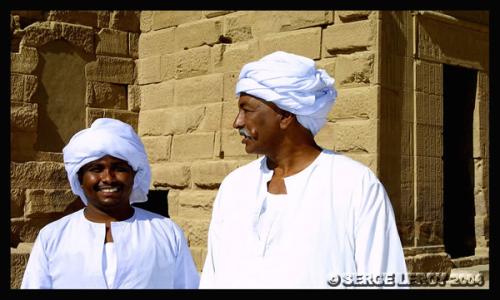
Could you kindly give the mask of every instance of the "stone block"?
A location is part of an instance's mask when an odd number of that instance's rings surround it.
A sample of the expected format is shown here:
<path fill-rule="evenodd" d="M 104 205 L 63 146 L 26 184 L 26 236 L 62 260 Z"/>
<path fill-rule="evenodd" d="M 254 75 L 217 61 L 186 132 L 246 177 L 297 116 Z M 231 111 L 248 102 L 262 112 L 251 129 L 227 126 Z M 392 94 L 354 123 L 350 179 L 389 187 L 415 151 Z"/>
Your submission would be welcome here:
<path fill-rule="evenodd" d="M 92 27 L 97 27 L 98 19 L 98 11 L 84 10 L 51 10 L 48 15 L 47 18 L 48 21 L 54 21 L 84 25 Z"/>
<path fill-rule="evenodd" d="M 116 10 L 111 12 L 110 16 L 109 27 L 113 29 L 130 32 L 140 32 L 140 17 L 141 11 L 135 10 Z"/>
<path fill-rule="evenodd" d="M 175 26 L 182 24 L 187 23 L 198 20 L 202 18 L 202 11 L 154 11 L 153 14 L 152 29 L 155 30 Z"/>
<path fill-rule="evenodd" d="M 185 188 L 189 185 L 191 176 L 189 164 L 185 163 L 160 163 L 151 165 L 152 177 L 152 185 L 154 188 L 163 187 L 167 187 L 179 189 Z"/>
<path fill-rule="evenodd" d="M 214 72 L 234 72 L 239 74 L 241 68 L 248 63 L 260 59 L 258 40 L 249 40 L 251 41 L 242 42 L 235 44 L 220 44 L 214 45 L 211 50 L 211 67 Z"/>
<path fill-rule="evenodd" d="M 203 117 L 196 131 L 208 131 L 212 132 L 221 130 L 222 107 L 223 103 L 210 103 L 203 106 L 204 112 Z"/>
<path fill-rule="evenodd" d="M 43 227 L 61 217 L 63 215 L 59 214 L 50 217 L 29 219 L 23 218 L 11 218 L 11 244 L 13 240 L 19 243 L 33 243 L 36 239 L 39 232 Z"/>
<path fill-rule="evenodd" d="M 224 73 L 223 78 L 223 101 L 226 102 L 231 103 L 237 106 L 235 100 L 239 100 L 238 99 L 235 92 L 236 86 L 237 81 L 238 83 L 239 76 L 239 72 L 227 72 L 229 73 Z"/>
<path fill-rule="evenodd" d="M 137 82 L 142 85 L 153 83 L 157 83 L 161 81 L 161 71 L 160 56 L 149 56 L 151 57 L 136 59 L 137 73 Z"/>
<path fill-rule="evenodd" d="M 206 45 L 200 47 L 194 48 L 188 50 L 176 52 L 174 55 L 175 79 L 179 79 L 204 75 L 209 73 L 210 63 L 210 47 Z M 167 64 L 168 67 L 172 64 Z"/>
<path fill-rule="evenodd" d="M 28 188 L 43 189 L 70 189 L 66 171 L 63 163 L 47 162 L 29 162 L 21 163 L 11 162 L 10 181 L 11 179 L 11 188 L 19 188 L 24 189 Z"/>
<path fill-rule="evenodd" d="M 377 86 L 371 86 L 369 87 L 364 87 L 345 89 L 338 89 L 336 101 L 328 116 L 328 120 L 332 121 L 344 119 L 375 119 L 379 118 L 378 103 L 378 97 L 380 90 Z"/>
<path fill-rule="evenodd" d="M 346 121 L 334 123 L 332 130 L 333 132 L 333 139 L 334 143 L 333 147 L 335 151 L 346 152 L 376 153 L 378 150 L 377 138 L 378 126 L 379 121 L 375 120 L 356 120 L 352 121 Z"/>
<path fill-rule="evenodd" d="M 141 93 L 141 89 L 139 85 L 128 85 L 127 88 L 127 107 L 130 111 L 139 113 L 138 112 L 140 111 L 141 103 L 141 97 L 142 99 Z"/>
<path fill-rule="evenodd" d="M 173 28 L 168 28 L 170 29 L 166 29 L 144 33 L 139 36 L 138 46 L 138 50 L 139 58 L 146 58 L 150 56 L 154 56 L 173 53 L 175 50 L 175 37 Z"/>
<path fill-rule="evenodd" d="M 174 104 L 178 106 L 184 105 L 201 104 L 217 102 L 221 102 L 223 94 L 223 74 L 216 73 L 204 76 L 199 76 L 195 78 L 190 78 L 176 81 L 174 91 Z"/>
<path fill-rule="evenodd" d="M 26 189 L 26 199 L 24 215 L 25 217 L 30 218 L 49 217 L 55 214 L 67 214 L 75 211 L 83 206 L 83 204 L 78 196 L 74 195 L 71 190 L 61 189 Z"/>
<path fill-rule="evenodd" d="M 189 247 L 206 247 L 207 243 L 208 230 L 210 219 L 195 219 L 185 218 L 181 216 L 172 218 L 183 230 L 188 242 Z"/>
<path fill-rule="evenodd" d="M 181 135 L 176 135 L 173 137 L 171 159 L 174 161 L 186 161 L 198 159 L 207 159 L 213 157 L 214 141 L 214 132 L 210 133 L 193 133 Z"/>
<path fill-rule="evenodd" d="M 199 126 L 205 114 L 205 108 L 200 106 L 190 107 L 179 108 L 161 109 L 149 110 L 145 111 L 140 114 L 139 133 L 142 136 L 156 136 L 161 135 L 184 134 L 196 130 Z"/>
<path fill-rule="evenodd" d="M 267 35 L 263 37 L 260 43 L 261 55 L 263 56 L 276 51 L 284 51 L 304 56 L 313 59 L 319 59 L 321 56 L 321 28 L 316 28 L 301 29 L 293 31 Z"/>
<path fill-rule="evenodd" d="M 155 163 L 169 160 L 170 156 L 170 152 L 172 136 L 148 137 L 146 136 L 141 138 L 142 141 L 145 147 L 146 151 L 148 155 L 148 159 L 150 163 Z"/>
<path fill-rule="evenodd" d="M 32 74 L 38 66 L 39 57 L 37 49 L 32 47 L 20 47 L 19 52 L 10 54 L 11 60 L 10 69 L 12 73 Z"/>
<path fill-rule="evenodd" d="M 83 49 L 86 52 L 90 53 L 94 53 L 94 29 L 91 27 L 80 25 L 75 25 L 66 23 L 62 23 L 62 32 L 61 34 L 62 38 L 79 48 Z"/>
<path fill-rule="evenodd" d="M 233 161 L 219 160 L 217 161 L 202 161 L 194 162 L 191 167 L 192 179 L 193 182 L 197 187 L 207 189 L 215 189 L 219 187 L 223 179 L 231 172 L 241 165 L 241 161 Z"/>
<path fill-rule="evenodd" d="M 127 109 L 126 89 L 126 85 L 121 85 L 103 82 L 91 81 L 87 81 L 86 104 L 91 107 L 96 108 L 106 108 L 123 109 Z"/>
<path fill-rule="evenodd" d="M 181 190 L 179 196 L 179 216 L 184 218 L 197 219 L 210 219 L 212 212 L 212 205 L 218 191 L 187 190 Z"/>
<path fill-rule="evenodd" d="M 154 11 L 149 11 L 145 10 L 140 12 L 140 28 L 141 32 L 147 32 L 151 31 L 152 28 L 153 18 Z"/>
<path fill-rule="evenodd" d="M 103 28 L 97 33 L 96 40 L 96 54 L 101 55 L 117 56 L 121 56 L 125 57 L 129 55 L 129 49 L 128 39 L 129 33 L 122 31 L 115 30 L 107 28 Z"/>
<path fill-rule="evenodd" d="M 215 18 L 202 20 L 179 25 L 175 30 L 175 50 L 178 51 L 198 47 L 204 45 L 213 45 L 219 41 L 219 37 L 222 36 L 223 30 L 223 18 Z"/>
<path fill-rule="evenodd" d="M 329 57 L 340 53 L 360 51 L 365 51 L 375 45 L 377 36 L 377 27 L 375 21 L 369 20 L 361 21 L 343 24 L 336 24 L 329 26 L 323 30 L 323 50 L 322 48 L 323 57 Z"/>
<path fill-rule="evenodd" d="M 38 104 L 34 103 L 11 102 L 10 122 L 11 130 L 18 131 L 25 131 L 32 132 L 37 131 L 38 121 Z"/>
<path fill-rule="evenodd" d="M 138 33 L 128 33 L 128 56 L 133 58 L 136 59 L 139 57 L 139 40 L 140 34 Z"/>
<path fill-rule="evenodd" d="M 25 193 L 25 189 L 19 188 L 15 188 L 10 190 L 10 214 L 11 218 L 15 218 L 22 217 L 24 214 L 24 205 L 26 200 Z"/>
<path fill-rule="evenodd" d="M 357 53 L 347 56 L 341 56 L 337 57 L 335 68 L 336 74 L 336 87 L 339 88 L 366 86 L 374 81 L 374 63 L 375 55 L 370 52 L 365 53 Z"/>
<path fill-rule="evenodd" d="M 167 81 L 154 84 L 151 84 L 140 86 L 141 98 L 141 112 L 153 109 L 166 108 L 172 107 L 174 103 L 174 81 Z"/>
<path fill-rule="evenodd" d="M 20 289 L 21 285 L 24 274 L 25 268 L 28 261 L 32 246 L 32 243 L 21 243 L 15 248 L 11 247 L 10 254 L 10 289 Z"/>
<path fill-rule="evenodd" d="M 123 58 L 104 56 L 97 56 L 97 61 L 88 63 L 85 67 L 85 73 L 87 80 L 90 80 L 106 82 L 122 84 L 132 84 L 134 80 L 134 72 L 135 64 L 133 59 L 127 58 Z"/>
<path fill-rule="evenodd" d="M 51 41 L 62 39 L 62 23 L 56 22 L 52 22 L 49 21 L 45 22 L 40 22 L 34 23 L 30 25 L 25 28 L 25 33 L 20 43 L 20 47 L 32 47 L 37 48 L 42 46 Z"/>

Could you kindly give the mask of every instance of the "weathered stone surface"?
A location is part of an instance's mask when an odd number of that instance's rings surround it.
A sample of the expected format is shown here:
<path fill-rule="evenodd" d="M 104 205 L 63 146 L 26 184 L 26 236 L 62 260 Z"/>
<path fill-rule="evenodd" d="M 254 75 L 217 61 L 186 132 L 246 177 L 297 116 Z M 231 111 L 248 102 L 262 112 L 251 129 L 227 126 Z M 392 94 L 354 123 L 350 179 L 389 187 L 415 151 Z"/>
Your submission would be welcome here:
<path fill-rule="evenodd" d="M 88 63 L 85 67 L 85 73 L 87 80 L 101 81 L 106 82 L 124 84 L 132 84 L 134 79 L 134 72 L 135 64 L 133 59 L 127 58 L 123 58 L 104 56 L 97 56 L 97 61 Z"/>
<path fill-rule="evenodd" d="M 10 119 L 11 130 L 18 131 L 28 131 L 32 132 L 37 130 L 38 122 L 38 104 L 34 103 L 11 102 L 11 106 Z"/>
<path fill-rule="evenodd" d="M 184 190 L 179 193 L 179 209 L 178 213 L 180 217 L 194 219 L 210 219 L 212 212 L 212 204 L 218 191 L 187 190 Z"/>
<path fill-rule="evenodd" d="M 198 187 L 202 188 L 211 189 L 218 188 L 223 179 L 232 171 L 241 165 L 241 161 L 229 161 L 223 160 L 221 161 L 204 161 L 194 162 L 191 167 L 192 179 L 193 183 Z"/>
<path fill-rule="evenodd" d="M 141 103 L 141 90 L 139 85 L 128 85 L 127 88 L 128 89 L 127 94 L 127 107 L 130 111 L 139 113 L 138 112 L 140 111 Z"/>
<path fill-rule="evenodd" d="M 38 64 L 39 58 L 38 52 L 36 48 L 32 47 L 19 47 L 19 53 L 10 53 L 11 58 L 11 62 L 10 69 L 12 73 L 30 74 L 34 72 Z"/>
<path fill-rule="evenodd" d="M 161 81 L 161 65 L 160 61 L 161 57 L 159 56 L 151 56 L 143 59 L 138 59 L 135 61 L 136 65 L 137 75 L 137 81 L 140 85 L 144 85 L 152 83 L 157 83 Z"/>
<path fill-rule="evenodd" d="M 36 22 L 30 25 L 25 28 L 25 33 L 20 43 L 20 47 L 32 47 L 37 48 L 51 41 L 57 40 L 62 38 L 62 23 L 56 22 L 48 22 Z"/>
<path fill-rule="evenodd" d="M 208 230 L 209 224 L 210 219 L 198 219 L 194 220 L 186 218 L 181 216 L 173 218 L 174 223 L 175 221 L 183 230 L 188 242 L 189 247 L 206 247 L 207 243 Z"/>
<path fill-rule="evenodd" d="M 373 13 L 373 11 L 365 10 L 356 10 L 352 11 L 352 10 L 348 11 L 338 10 L 339 11 L 335 11 L 335 16 L 342 22 L 350 22 L 359 20 L 366 19 Z"/>
<path fill-rule="evenodd" d="M 202 15 L 202 11 L 154 11 L 153 14 L 152 29 L 155 30 L 174 26 L 194 21 L 201 19 Z"/>
<path fill-rule="evenodd" d="M 123 110 L 108 109 L 104 109 L 104 116 L 102 117 L 117 119 L 128 124 L 133 127 L 133 128 L 137 133 L 138 127 L 138 120 L 139 114 L 134 112 Z"/>
<path fill-rule="evenodd" d="M 141 113 L 152 109 L 167 108 L 172 107 L 174 103 L 174 81 L 168 81 L 155 84 L 151 84 L 140 86 L 140 93 Z"/>
<path fill-rule="evenodd" d="M 179 79 L 204 75 L 209 73 L 210 63 L 210 47 L 206 45 L 200 47 L 194 48 L 188 50 L 176 52 L 173 57 L 174 61 L 175 71 L 175 78 Z M 167 64 L 168 67 L 171 64 Z"/>
<path fill-rule="evenodd" d="M 152 29 L 153 17 L 154 11 L 141 11 L 140 14 L 140 28 L 141 32 L 148 32 Z"/>
<path fill-rule="evenodd" d="M 25 190 L 23 189 L 15 188 L 10 190 L 10 212 L 11 218 L 23 217 L 24 213 L 24 206 L 26 198 L 25 197 Z"/>
<path fill-rule="evenodd" d="M 194 131 L 200 125 L 205 113 L 204 107 L 198 106 L 194 107 L 161 109 L 149 110 L 145 111 L 140 114 L 139 133 L 142 136 L 155 136 L 162 135 L 183 134 Z"/>
<path fill-rule="evenodd" d="M 304 29 L 293 31 L 276 34 L 271 34 L 264 37 L 261 41 L 260 46 L 262 56 L 279 50 L 305 56 L 314 59 L 319 59 L 321 55 L 321 28 L 307 28 L 309 29 Z"/>
<path fill-rule="evenodd" d="M 378 106 L 378 101 L 379 87 L 365 87 L 345 89 L 337 89 L 337 97 L 334 105 L 328 116 L 328 120 L 333 121 L 333 120 L 350 119 L 376 119 L 379 117 Z"/>
<path fill-rule="evenodd" d="M 346 52 L 363 51 L 374 45 L 376 38 L 377 27 L 375 26 L 375 22 L 371 20 L 362 21 L 343 24 L 334 24 L 323 30 L 323 57 L 328 57 L 338 53 Z"/>
<path fill-rule="evenodd" d="M 189 164 L 185 163 L 163 163 L 159 164 L 151 164 L 152 176 L 152 187 L 163 187 L 180 188 L 184 188 L 188 186 L 190 182 L 190 176 L 191 176 Z"/>
<path fill-rule="evenodd" d="M 129 52 L 129 48 L 128 39 L 129 33 L 122 31 L 115 30 L 107 28 L 103 28 L 97 33 L 96 40 L 96 54 L 100 55 L 121 56 L 128 56 Z"/>
<path fill-rule="evenodd" d="M 97 28 L 109 28 L 110 12 L 111 11 L 105 11 L 99 10 L 101 11 L 97 11 Z"/>
<path fill-rule="evenodd" d="M 26 189 L 26 200 L 24 216 L 28 218 L 36 218 L 54 215 L 55 214 L 67 214 L 75 211 L 83 206 L 81 201 L 78 196 L 74 195 L 71 190 L 63 189 Z"/>
<path fill-rule="evenodd" d="M 58 214 L 50 217 L 38 218 L 31 219 L 21 218 L 11 218 L 11 242 L 16 241 L 18 243 L 31 243 L 35 241 L 37 236 L 39 232 L 44 226 L 53 221 L 63 216 L 62 214 Z"/>
<path fill-rule="evenodd" d="M 128 55 L 133 58 L 136 59 L 139 57 L 139 40 L 140 34 L 138 33 L 128 33 Z"/>
<path fill-rule="evenodd" d="M 175 48 L 175 37 L 173 28 L 143 33 L 139 36 L 138 46 L 139 50 L 139 58 L 144 58 L 155 55 L 159 55 L 173 53 Z"/>
<path fill-rule="evenodd" d="M 80 25 L 75 25 L 64 23 L 62 25 L 62 32 L 61 34 L 62 38 L 66 40 L 72 44 L 80 48 L 89 53 L 94 53 L 94 28 Z"/>
<path fill-rule="evenodd" d="M 347 56 L 341 56 L 337 57 L 335 70 L 336 80 L 336 86 L 340 88 L 361 86 L 365 86 L 371 83 L 374 79 L 374 59 L 375 57 L 373 53 L 367 52 L 369 53 L 358 53 Z"/>
<path fill-rule="evenodd" d="M 10 289 L 19 289 L 21 286 L 22 280 L 24 273 L 25 268 L 28 261 L 30 252 L 31 252 L 32 244 L 30 243 L 21 243 L 15 248 L 10 247 Z"/>
<path fill-rule="evenodd" d="M 172 146 L 171 159 L 174 161 L 184 161 L 198 159 L 205 159 L 212 158 L 213 154 L 214 144 L 214 132 L 210 133 L 193 133 L 181 135 L 176 135 L 173 137 Z"/>
<path fill-rule="evenodd" d="M 219 41 L 219 37 L 222 35 L 223 25 L 223 18 L 215 18 L 213 19 L 196 21 L 191 23 L 183 24 L 179 25 L 175 30 L 175 50 L 178 51 L 185 49 L 188 49 L 204 45 L 213 45 Z"/>
<path fill-rule="evenodd" d="M 218 73 L 202 76 L 175 81 L 174 98 L 174 105 L 182 106 L 187 105 L 207 103 L 218 102 L 222 102 L 223 86 L 223 75 Z"/>
<path fill-rule="evenodd" d="M 91 81 L 87 81 L 86 103 L 91 107 L 101 108 L 127 109 L 126 86 L 124 85 L 113 84 L 104 82 Z"/>
<path fill-rule="evenodd" d="M 172 136 L 161 136 L 159 137 L 142 137 L 141 139 L 144 144 L 148 157 L 150 163 L 155 163 L 169 160 L 170 156 L 170 152 Z"/>
<path fill-rule="evenodd" d="M 11 162 L 11 188 L 23 188 L 54 189 L 69 189 L 69 183 L 67 179 L 67 175 L 63 163 L 47 162 L 31 162 L 21 163 Z"/>
<path fill-rule="evenodd" d="M 239 72 L 227 72 L 229 73 L 224 73 L 223 78 L 223 98 L 224 102 L 231 103 L 235 105 L 236 107 L 236 101 L 238 98 L 235 92 L 236 88 L 236 83 L 238 82 L 239 76 Z"/>
<path fill-rule="evenodd" d="M 47 20 L 50 21 L 56 21 L 68 23 L 72 23 L 84 25 L 93 27 L 97 27 L 98 19 L 98 11 L 84 10 L 77 11 L 71 10 L 53 10 L 48 13 Z"/>
<path fill-rule="evenodd" d="M 439 253 L 435 254 L 420 254 L 405 258 L 408 272 L 412 273 L 415 272 L 442 272 L 449 273 L 452 267 L 452 263 L 450 258 L 448 254 L 444 253 Z"/>
<path fill-rule="evenodd" d="M 207 11 L 202 11 L 203 16 L 207 18 L 211 18 L 220 16 L 228 14 L 234 11 L 228 10 L 205 10 Z"/>
<path fill-rule="evenodd" d="M 211 103 L 203 106 L 203 111 L 204 111 L 202 119 L 197 127 L 196 132 L 201 132 L 208 131 L 212 132 L 221 130 L 222 103 Z"/>
<path fill-rule="evenodd" d="M 110 16 L 109 27 L 115 29 L 123 31 L 134 32 L 140 32 L 140 11 L 128 10 L 119 10 L 111 12 Z"/>
<path fill-rule="evenodd" d="M 211 67 L 214 72 L 236 72 L 239 74 L 240 69 L 247 63 L 254 61 L 260 58 L 259 49 L 259 45 L 257 40 L 251 40 L 249 41 L 228 45 L 224 44 L 218 44 L 213 46 L 210 53 Z"/>

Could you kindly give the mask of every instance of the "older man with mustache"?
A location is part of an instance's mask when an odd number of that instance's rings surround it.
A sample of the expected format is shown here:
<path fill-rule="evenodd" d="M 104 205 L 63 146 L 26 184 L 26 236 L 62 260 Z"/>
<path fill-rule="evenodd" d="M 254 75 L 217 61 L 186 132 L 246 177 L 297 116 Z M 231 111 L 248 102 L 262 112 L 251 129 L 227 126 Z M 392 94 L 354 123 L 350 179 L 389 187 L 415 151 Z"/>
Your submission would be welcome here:
<path fill-rule="evenodd" d="M 278 51 L 246 65 L 242 68 L 236 88 L 239 110 L 233 125 L 241 133 L 246 152 L 262 154 L 262 157 L 233 171 L 223 180 L 214 203 L 208 238 L 208 250 L 199 288 L 344 288 L 349 286 L 402 287 L 407 270 L 391 204 L 383 186 L 369 168 L 341 154 L 322 148 L 316 144 L 314 137 L 324 124 L 336 97 L 333 79 L 324 70 L 316 69 L 314 61 L 305 57 Z M 365 284 L 351 284 L 353 280 L 361 279 Z"/>

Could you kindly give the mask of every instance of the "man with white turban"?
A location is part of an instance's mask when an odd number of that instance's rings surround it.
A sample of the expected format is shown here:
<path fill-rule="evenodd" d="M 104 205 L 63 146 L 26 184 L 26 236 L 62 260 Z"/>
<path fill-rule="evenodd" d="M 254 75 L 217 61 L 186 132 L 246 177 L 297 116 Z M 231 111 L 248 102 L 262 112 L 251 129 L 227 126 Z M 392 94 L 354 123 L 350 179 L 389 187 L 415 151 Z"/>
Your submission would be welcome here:
<path fill-rule="evenodd" d="M 402 247 L 397 230 L 393 209 L 383 186 L 369 168 L 343 155 L 319 147 L 313 138 L 324 124 L 336 97 L 333 79 L 324 70 L 316 69 L 314 61 L 305 57 L 279 51 L 245 65 L 242 69 L 236 87 L 239 110 L 233 125 L 241 133 L 247 153 L 263 154 L 260 158 L 231 172 L 222 182 L 214 203 L 208 237 L 208 251 L 202 272 L 200 288 L 298 288 L 401 287 L 406 284 L 407 271 Z"/>
<path fill-rule="evenodd" d="M 148 288 L 152 289 L 187 288 L 198 288 L 199 276 L 185 238 L 181 228 L 168 218 L 136 207 L 132 207 L 130 203 L 146 201 L 151 178 L 150 168 L 143 144 L 131 126 L 118 120 L 103 118 L 96 120 L 91 127 L 76 133 L 63 150 L 64 162 L 71 188 L 74 194 L 78 195 L 86 207 L 49 224 L 41 229 L 35 242 L 24 275 L 21 288 L 32 289 L 65 289 L 69 288 L 92 289 L 123 289 Z"/>

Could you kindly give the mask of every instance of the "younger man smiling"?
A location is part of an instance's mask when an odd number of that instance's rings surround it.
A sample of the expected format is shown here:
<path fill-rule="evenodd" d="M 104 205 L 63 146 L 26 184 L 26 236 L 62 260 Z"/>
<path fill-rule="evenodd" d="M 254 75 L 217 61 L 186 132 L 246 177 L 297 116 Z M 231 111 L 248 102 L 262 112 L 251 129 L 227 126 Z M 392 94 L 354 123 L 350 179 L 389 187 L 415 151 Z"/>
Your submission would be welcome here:
<path fill-rule="evenodd" d="M 198 288 L 199 277 L 182 230 L 171 220 L 162 216 L 136 207 L 132 207 L 130 203 L 146 201 L 151 178 L 151 172 L 143 144 L 130 125 L 114 119 L 102 118 L 95 121 L 91 127 L 75 134 L 63 150 L 65 166 L 72 190 L 84 203 L 86 207 L 47 225 L 40 232 L 33 247 L 25 272 L 21 288 L 37 289 L 86 288 L 100 289 L 113 288 Z"/>

